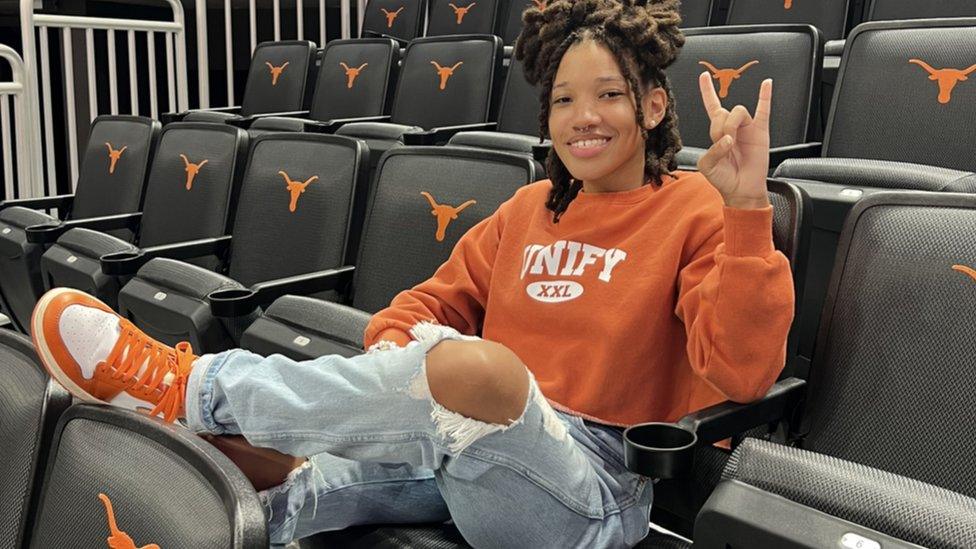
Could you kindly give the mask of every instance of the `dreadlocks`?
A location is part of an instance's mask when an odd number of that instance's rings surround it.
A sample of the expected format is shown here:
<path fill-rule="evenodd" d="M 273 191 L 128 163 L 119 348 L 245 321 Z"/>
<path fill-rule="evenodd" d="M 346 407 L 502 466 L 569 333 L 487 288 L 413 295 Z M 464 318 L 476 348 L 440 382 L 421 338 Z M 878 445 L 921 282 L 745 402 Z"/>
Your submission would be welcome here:
<path fill-rule="evenodd" d="M 641 130 L 645 143 L 645 178 L 656 185 L 662 184 L 662 176 L 677 168 L 675 157 L 681 147 L 673 96 L 664 69 L 674 62 L 685 39 L 679 29 L 678 0 L 554 0 L 542 9 L 531 7 L 523 13 L 524 26 L 515 47 L 515 57 L 522 61 L 526 78 L 530 84 L 541 85 L 540 95 L 541 109 L 539 118 L 540 139 L 549 138 L 548 122 L 553 81 L 561 60 L 570 47 L 585 40 L 593 40 L 605 46 L 615 57 L 636 100 L 636 121 L 642 129 L 644 116 L 642 105 L 643 91 L 648 84 L 660 87 L 667 93 L 668 104 L 665 117 L 653 131 Z M 553 148 L 547 158 L 547 173 L 553 184 L 546 205 L 554 214 L 554 223 L 559 219 L 582 188 L 582 183 L 573 178 Z"/>

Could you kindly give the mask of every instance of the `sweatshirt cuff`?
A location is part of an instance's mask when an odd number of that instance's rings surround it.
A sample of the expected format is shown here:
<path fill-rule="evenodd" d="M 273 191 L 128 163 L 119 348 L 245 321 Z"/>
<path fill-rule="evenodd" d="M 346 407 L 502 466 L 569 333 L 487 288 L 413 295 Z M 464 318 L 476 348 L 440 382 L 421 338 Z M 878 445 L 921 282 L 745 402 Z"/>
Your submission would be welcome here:
<path fill-rule="evenodd" d="M 764 257 L 770 254 L 775 250 L 772 237 L 773 215 L 772 205 L 761 209 L 743 209 L 724 207 L 724 235 L 725 251 L 729 256 L 748 257 Z"/>

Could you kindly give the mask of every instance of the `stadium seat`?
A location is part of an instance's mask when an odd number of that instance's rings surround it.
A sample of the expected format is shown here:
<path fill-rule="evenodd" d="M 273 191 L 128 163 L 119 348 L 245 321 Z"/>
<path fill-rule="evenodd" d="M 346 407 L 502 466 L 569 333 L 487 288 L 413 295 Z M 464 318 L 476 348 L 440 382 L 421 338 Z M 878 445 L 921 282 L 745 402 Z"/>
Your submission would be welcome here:
<path fill-rule="evenodd" d="M 416 134 L 411 144 L 443 144 L 457 131 L 493 128 L 491 106 L 494 91 L 501 87 L 502 47 L 500 38 L 489 35 L 456 35 L 415 39 L 407 47 L 402 66 L 389 122 L 352 122 L 340 127 L 336 133 L 365 140 L 370 148 L 370 167 L 374 167 L 382 153 L 404 142 L 405 134 Z"/>
<path fill-rule="evenodd" d="M 60 219 L 73 220 L 139 211 L 150 159 L 153 154 L 160 131 L 160 124 L 147 118 L 121 115 L 102 115 L 93 120 L 87 147 L 82 157 L 75 193 L 48 197 L 3 201 L 0 205 L 0 304 L 16 329 L 28 333 L 30 313 L 44 289 L 40 271 L 40 258 L 44 250 L 43 245 L 27 242 L 25 228 L 32 225 L 58 223 L 59 219 L 40 210 L 57 208 Z"/>
<path fill-rule="evenodd" d="M 843 39 L 849 16 L 850 0 L 731 0 L 729 5 L 727 23 L 731 25 L 778 24 L 796 24 L 813 25 L 821 31 L 826 40 Z"/>
<path fill-rule="evenodd" d="M 170 425 L 136 412 L 107 407 L 79 404 L 68 409 L 61 417 L 45 474 L 43 491 L 30 542 L 30 547 L 73 547 L 86 548 L 107 547 L 143 547 L 214 549 L 268 549 L 268 537 L 265 512 L 250 483 L 231 461 L 204 440 L 182 427 Z"/>
<path fill-rule="evenodd" d="M 522 15 L 524 11 L 535 4 L 533 0 L 509 0 L 506 4 L 506 10 L 502 25 L 501 36 L 506 47 L 506 57 L 510 57 L 510 52 L 508 47 L 514 45 L 522 29 Z"/>
<path fill-rule="evenodd" d="M 906 189 L 922 191 L 976 192 L 976 157 L 971 150 L 976 138 L 976 128 L 969 121 L 976 117 L 976 85 L 955 78 L 971 65 L 976 66 L 976 18 L 865 23 L 856 28 L 849 37 L 824 140 L 821 158 L 789 159 L 778 167 L 774 176 L 795 182 L 812 197 L 815 213 L 804 299 L 800 354 L 808 359 L 812 353 L 821 308 L 840 231 L 850 207 L 864 196 L 887 189 Z"/>
<path fill-rule="evenodd" d="M 404 1 L 400 0 L 367 0 L 361 32 L 361 37 L 389 37 L 405 43 L 421 36 L 426 18 L 428 5 L 427 0 Z"/>
<path fill-rule="evenodd" d="M 56 423 L 61 414 L 71 403 L 71 396 L 60 386 L 50 381 L 39 362 L 29 338 L 9 330 L 0 330 L 0 427 L 0 445 L 5 465 L 0 472 L 0 546 L 7 548 L 26 547 L 26 534 L 30 529 L 39 496 L 39 489 Z"/>
<path fill-rule="evenodd" d="M 686 42 L 678 59 L 667 71 L 675 99 L 683 148 L 676 157 L 680 166 L 693 167 L 712 144 L 709 134 L 710 120 L 702 104 L 698 77 L 706 70 L 710 73 L 723 106 L 730 109 L 736 105 L 745 105 L 752 113 L 757 102 L 761 82 L 768 77 L 774 79 L 774 97 L 771 119 L 771 168 L 790 156 L 815 156 L 818 152 L 820 85 L 823 43 L 819 31 L 808 25 L 762 25 L 758 26 L 732 26 L 685 29 Z"/>
<path fill-rule="evenodd" d="M 242 330 L 253 318 L 255 306 L 244 309 L 245 303 L 267 304 L 280 294 L 274 294 L 276 284 L 300 278 L 308 284 L 320 276 L 327 280 L 343 280 L 322 276 L 342 274 L 331 270 L 350 263 L 345 250 L 355 250 L 361 227 L 361 212 L 367 189 L 365 177 L 365 145 L 355 140 L 331 135 L 281 133 L 256 137 L 250 153 L 233 224 L 233 235 L 211 240 L 209 248 L 198 244 L 189 253 L 172 246 L 160 254 L 126 255 L 117 272 L 138 272 L 119 294 L 119 312 L 154 337 L 171 344 L 188 340 L 198 352 L 217 352 L 237 345 Z M 227 257 L 218 273 L 174 259 L 202 253 Z M 210 305 L 224 295 L 224 304 L 241 307 L 232 314 L 216 317 Z M 337 289 L 335 285 L 313 291 L 322 292 Z"/>
<path fill-rule="evenodd" d="M 953 0 L 931 0 L 924 2 L 919 2 L 912 0 L 872 0 L 865 8 L 865 14 L 863 21 L 880 21 L 920 19 L 964 17 L 976 17 L 976 3 Z M 828 42 L 827 47 L 827 55 L 842 55 L 845 43 L 841 40 Z"/>
<path fill-rule="evenodd" d="M 498 14 L 503 0 L 442 0 L 430 0 L 429 11 L 429 18 L 426 36 L 437 36 L 463 34 L 498 34 Z"/>
<path fill-rule="evenodd" d="M 278 299 L 245 331 L 241 346 L 262 354 L 280 353 L 298 359 L 309 359 L 333 352 L 349 356 L 361 353 L 363 331 L 371 314 L 387 306 L 396 294 L 430 277 L 449 256 L 456 242 L 467 230 L 492 213 L 520 187 L 537 179 L 535 164 L 524 156 L 454 147 L 407 147 L 391 151 L 381 160 L 367 212 L 351 287 L 344 304 L 328 303 L 310 298 L 287 296 Z"/>
<path fill-rule="evenodd" d="M 680 5 L 680 11 L 682 18 L 682 27 L 686 28 L 693 27 L 703 27 L 708 26 L 711 18 L 711 14 L 713 7 L 713 0 L 683 0 Z"/>
<path fill-rule="evenodd" d="M 77 288 L 96 296 L 113 308 L 123 280 L 102 272 L 99 259 L 102 255 L 119 252 L 137 253 L 139 245 L 143 248 L 218 236 L 225 234 L 248 140 L 243 130 L 222 124 L 182 122 L 167 125 L 162 132 L 147 182 L 142 213 L 127 214 L 67 222 L 54 226 L 34 226 L 27 229 L 28 241 L 53 245 L 41 256 L 41 272 L 46 289 L 61 286 Z M 136 235 L 135 244 L 102 231 L 129 228 Z M 218 263 L 213 257 L 200 260 L 201 265 L 213 267 Z"/>
<path fill-rule="evenodd" d="M 283 131 L 315 131 L 332 133 L 348 120 L 375 117 L 380 120 L 388 118 L 399 70 L 400 50 L 395 41 L 388 38 L 365 38 L 330 41 L 324 49 L 310 110 L 285 117 L 260 115 L 230 122 L 240 127 L 248 127 L 253 136 L 256 132 Z"/>
<path fill-rule="evenodd" d="M 230 107 L 193 110 L 181 113 L 164 113 L 160 119 L 167 124 L 174 121 L 215 122 L 224 122 L 238 117 L 264 113 L 278 113 L 302 111 L 307 109 L 307 100 L 311 93 L 316 71 L 316 46 L 313 42 L 302 40 L 262 42 L 254 49 L 241 105 Z"/>
<path fill-rule="evenodd" d="M 754 547 L 837 546 L 845 534 L 871 540 L 870 547 L 969 547 L 976 543 L 976 479 L 972 473 L 971 457 L 976 450 L 976 423 L 972 422 L 974 395 L 968 379 L 976 342 L 972 335 L 976 317 L 973 301 L 976 285 L 973 259 L 976 255 L 976 196 L 955 193 L 878 193 L 860 202 L 849 215 L 839 247 L 808 386 L 794 389 L 806 395 L 801 420 L 793 423 L 792 448 L 756 441 L 741 445 L 725 473 L 725 479 L 702 511 L 695 528 L 696 547 Z"/>

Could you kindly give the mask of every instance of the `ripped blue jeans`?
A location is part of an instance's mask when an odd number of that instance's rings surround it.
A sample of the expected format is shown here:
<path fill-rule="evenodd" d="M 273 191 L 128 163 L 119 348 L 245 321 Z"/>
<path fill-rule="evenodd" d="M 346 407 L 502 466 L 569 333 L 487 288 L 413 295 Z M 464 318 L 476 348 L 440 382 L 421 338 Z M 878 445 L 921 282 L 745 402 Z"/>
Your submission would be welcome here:
<path fill-rule="evenodd" d="M 287 454 L 312 457 L 281 485 L 260 493 L 268 513 L 271 542 L 278 545 L 319 532 L 372 523 L 415 523 L 453 521 L 468 543 L 476 547 L 583 547 L 592 548 L 633 546 L 646 536 L 653 489 L 650 480 L 624 469 L 620 429 L 596 424 L 554 410 L 544 398 L 532 376 L 523 416 L 506 426 L 485 423 L 458 415 L 433 401 L 426 381 L 425 356 L 441 339 L 468 339 L 451 329 L 422 323 L 411 332 L 416 340 L 404 348 L 376 351 L 351 358 L 328 356 L 300 363 L 278 355 L 265 358 L 240 349 L 200 358 L 187 382 L 187 427 L 199 432 L 242 435 L 254 446 L 271 448 Z"/>

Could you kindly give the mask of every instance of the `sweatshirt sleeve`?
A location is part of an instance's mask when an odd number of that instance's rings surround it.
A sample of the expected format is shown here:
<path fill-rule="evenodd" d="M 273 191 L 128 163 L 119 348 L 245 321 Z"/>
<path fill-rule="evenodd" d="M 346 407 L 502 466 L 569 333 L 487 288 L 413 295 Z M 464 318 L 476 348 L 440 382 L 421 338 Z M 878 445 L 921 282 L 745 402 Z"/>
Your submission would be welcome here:
<path fill-rule="evenodd" d="M 409 330 L 420 321 L 433 321 L 439 324 L 452 327 L 464 334 L 475 335 L 481 328 L 492 270 L 501 234 L 500 209 L 470 229 L 458 242 L 447 261 L 440 266 L 432 277 L 416 286 L 397 295 L 388 307 L 375 314 L 366 328 L 364 336 L 364 347 L 368 348 L 380 338 L 393 341 L 402 346 L 410 341 Z"/>
<path fill-rule="evenodd" d="M 791 269 L 787 257 L 774 249 L 772 238 L 772 206 L 758 211 L 723 207 L 724 228 L 716 231 L 698 249 L 679 273 L 679 292 L 676 313 L 685 325 L 687 336 L 687 352 L 694 372 L 732 401 L 747 402 L 761 398 L 774 383 L 785 364 L 787 335 L 794 315 L 794 295 Z"/>

